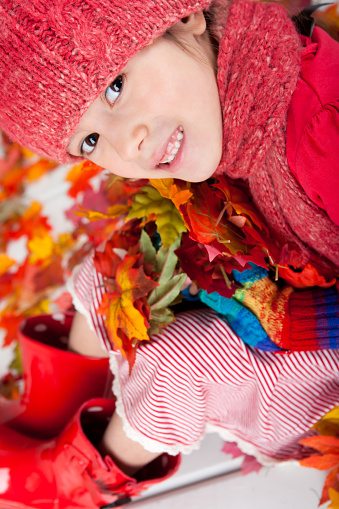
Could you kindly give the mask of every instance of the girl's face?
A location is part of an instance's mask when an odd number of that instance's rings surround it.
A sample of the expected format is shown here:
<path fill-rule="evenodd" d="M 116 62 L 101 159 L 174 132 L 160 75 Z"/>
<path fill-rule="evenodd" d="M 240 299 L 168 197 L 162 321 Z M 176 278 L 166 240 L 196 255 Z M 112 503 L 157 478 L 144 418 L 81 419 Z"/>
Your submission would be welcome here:
<path fill-rule="evenodd" d="M 214 56 L 205 32 L 205 21 L 202 13 L 196 13 L 179 22 L 180 40 L 189 51 L 185 51 L 178 45 L 163 37 L 156 40 L 133 57 L 102 95 L 96 99 L 80 120 L 68 146 L 68 153 L 87 158 L 117 175 L 130 178 L 166 178 L 171 177 L 196 182 L 209 178 L 215 171 L 221 158 L 222 144 L 222 131 L 221 110 L 215 74 Z"/>

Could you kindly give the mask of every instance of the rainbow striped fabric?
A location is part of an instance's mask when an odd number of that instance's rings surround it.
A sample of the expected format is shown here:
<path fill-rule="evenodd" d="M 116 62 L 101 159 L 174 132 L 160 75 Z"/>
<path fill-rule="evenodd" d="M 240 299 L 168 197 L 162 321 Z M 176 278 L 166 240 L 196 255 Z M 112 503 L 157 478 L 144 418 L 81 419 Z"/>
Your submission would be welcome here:
<path fill-rule="evenodd" d="M 235 279 L 242 285 L 235 293 L 231 299 L 223 298 L 217 293 L 208 294 L 203 290 L 200 295 L 200 300 L 226 318 L 233 329 L 247 344 L 266 351 L 293 350 L 310 350 L 333 349 L 339 348 L 339 295 L 336 287 L 324 288 L 315 287 L 307 290 L 296 290 L 289 286 L 280 287 L 268 277 L 268 271 L 260 267 L 253 266 L 253 268 L 242 272 L 233 271 Z"/>

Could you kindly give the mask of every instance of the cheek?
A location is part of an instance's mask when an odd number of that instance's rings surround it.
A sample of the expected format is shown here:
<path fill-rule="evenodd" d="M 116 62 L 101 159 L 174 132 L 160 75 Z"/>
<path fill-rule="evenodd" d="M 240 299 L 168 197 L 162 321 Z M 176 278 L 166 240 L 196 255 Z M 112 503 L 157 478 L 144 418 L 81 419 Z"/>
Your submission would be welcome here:
<path fill-rule="evenodd" d="M 141 178 L 145 175 L 141 175 L 140 172 L 133 163 L 126 163 L 116 156 L 111 158 L 106 164 L 102 165 L 103 167 L 114 175 L 126 178 Z"/>

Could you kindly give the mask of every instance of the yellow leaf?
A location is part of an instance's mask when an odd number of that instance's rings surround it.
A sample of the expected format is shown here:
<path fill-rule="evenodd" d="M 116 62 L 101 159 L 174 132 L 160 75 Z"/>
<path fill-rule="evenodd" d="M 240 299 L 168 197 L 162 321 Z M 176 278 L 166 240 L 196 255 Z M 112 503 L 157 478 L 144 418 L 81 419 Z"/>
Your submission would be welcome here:
<path fill-rule="evenodd" d="M 131 339 L 135 338 L 140 341 L 149 339 L 146 326 L 145 327 L 144 317 L 134 306 L 130 299 L 118 296 L 115 298 L 110 300 L 109 311 L 106 321 L 110 335 L 115 347 L 120 350 L 126 358 L 126 354 L 122 344 L 122 340 L 118 334 L 118 330 L 128 331 L 128 337 Z"/>
<path fill-rule="evenodd" d="M 330 411 L 321 418 L 313 427 L 313 429 L 316 429 L 320 434 L 330 436 L 330 435 L 335 436 L 339 438 L 339 406 L 336 406 Z"/>
<path fill-rule="evenodd" d="M 332 488 L 329 488 L 329 496 L 331 500 L 331 504 L 328 507 L 328 509 L 339 509 L 339 492 L 338 492 Z"/>
<path fill-rule="evenodd" d="M 156 188 L 163 197 L 169 198 L 170 190 L 171 186 L 172 186 L 174 181 L 173 178 L 168 178 L 164 179 L 150 179 L 150 182 L 152 186 Z"/>
<path fill-rule="evenodd" d="M 16 262 L 9 257 L 5 254 L 0 253 L 0 275 L 2 275 L 6 273 L 8 269 L 16 263 Z"/>
<path fill-rule="evenodd" d="M 46 298 L 42 299 L 36 304 L 30 308 L 29 309 L 28 313 L 30 316 L 44 314 L 49 314 L 51 313 L 50 300 Z"/>
<path fill-rule="evenodd" d="M 337 420 L 339 423 L 339 406 L 337 406 L 332 409 L 332 410 L 325 414 L 322 418 L 322 420 L 328 420 L 326 419 L 333 420 Z"/>
<path fill-rule="evenodd" d="M 43 236 L 35 236 L 30 240 L 28 241 L 27 245 L 30 252 L 30 256 L 29 260 L 31 264 L 36 264 L 49 258 L 52 256 L 54 248 L 54 244 L 53 240 L 50 235 L 47 234 Z"/>
<path fill-rule="evenodd" d="M 126 219 L 139 218 L 149 218 L 153 220 L 155 214 L 156 218 L 155 220 L 158 232 L 162 240 L 164 247 L 169 247 L 186 229 L 184 222 L 179 212 L 174 204 L 171 200 L 162 197 L 158 190 L 150 186 L 145 186 L 140 193 L 137 193 L 128 215 Z"/>
<path fill-rule="evenodd" d="M 91 221 L 95 221 L 103 219 L 113 219 L 125 214 L 129 211 L 130 207 L 126 204 L 117 204 L 108 208 L 107 213 L 103 213 L 96 211 L 91 210 L 87 210 L 79 206 L 79 210 L 74 213 L 80 217 L 85 217 Z"/>
<path fill-rule="evenodd" d="M 191 191 L 188 189 L 178 189 L 177 185 L 172 182 L 174 182 L 172 178 L 167 179 L 150 179 L 151 185 L 156 188 L 163 197 L 171 200 L 175 205 L 177 209 L 183 204 L 187 202 L 192 195 Z"/>

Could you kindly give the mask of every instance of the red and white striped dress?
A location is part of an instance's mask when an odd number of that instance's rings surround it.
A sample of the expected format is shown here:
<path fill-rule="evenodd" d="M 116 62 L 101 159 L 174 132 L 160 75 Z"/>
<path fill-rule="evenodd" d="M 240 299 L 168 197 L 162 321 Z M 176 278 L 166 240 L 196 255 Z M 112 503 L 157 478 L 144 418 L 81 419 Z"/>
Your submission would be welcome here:
<path fill-rule="evenodd" d="M 117 411 L 124 421 L 126 434 L 152 452 L 185 453 L 199 447 L 200 440 L 206 432 L 217 431 L 225 440 L 236 441 L 243 451 L 256 456 L 262 461 L 290 459 L 303 456 L 303 449 L 297 441 L 310 433 L 309 429 L 317 420 L 334 406 L 339 404 L 339 351 L 296 352 L 288 354 L 275 354 L 264 352 L 248 347 L 235 335 L 226 322 L 209 309 L 191 311 L 177 315 L 176 321 L 165 329 L 161 335 L 156 335 L 139 346 L 134 367 L 130 376 L 127 362 L 119 352 L 112 352 L 102 317 L 95 313 L 104 291 L 100 274 L 96 272 L 90 256 L 74 275 L 70 288 L 76 308 L 86 316 L 90 325 L 96 332 L 103 345 L 110 353 L 112 370 L 115 376 L 113 390 L 117 398 Z"/>

